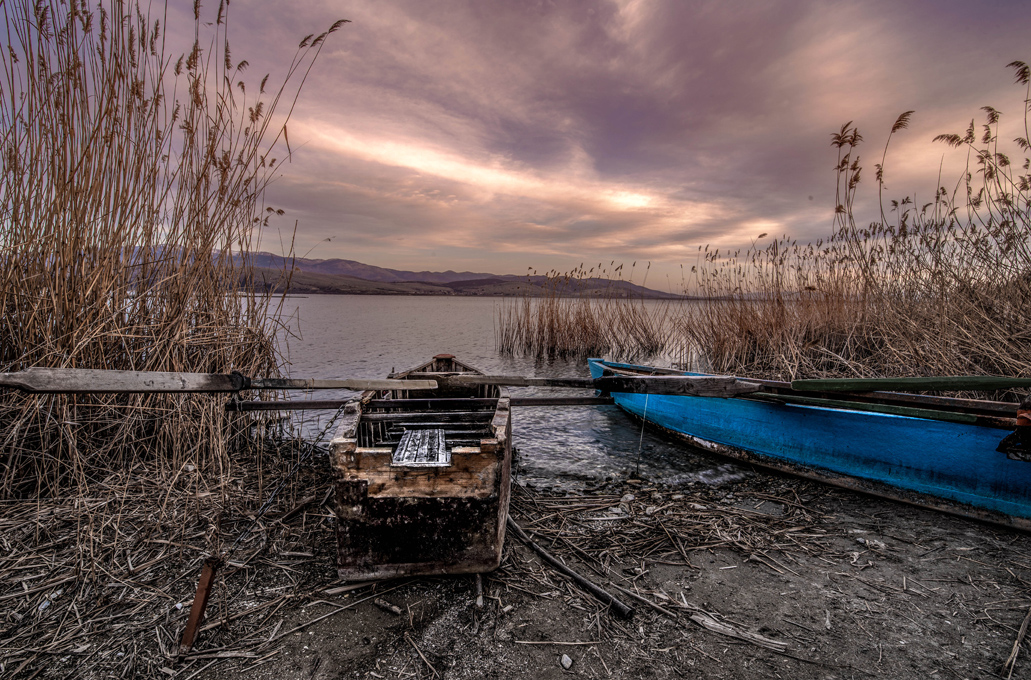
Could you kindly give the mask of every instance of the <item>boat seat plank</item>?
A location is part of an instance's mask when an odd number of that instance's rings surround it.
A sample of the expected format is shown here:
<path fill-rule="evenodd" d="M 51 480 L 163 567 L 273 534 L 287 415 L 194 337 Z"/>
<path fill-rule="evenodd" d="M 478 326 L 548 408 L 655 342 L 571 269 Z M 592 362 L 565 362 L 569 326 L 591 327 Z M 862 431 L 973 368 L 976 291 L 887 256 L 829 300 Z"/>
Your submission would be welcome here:
<path fill-rule="evenodd" d="M 444 432 L 442 429 L 418 429 L 405 431 L 392 458 L 392 466 L 417 467 L 445 467 L 451 465 L 451 455 L 446 448 Z"/>

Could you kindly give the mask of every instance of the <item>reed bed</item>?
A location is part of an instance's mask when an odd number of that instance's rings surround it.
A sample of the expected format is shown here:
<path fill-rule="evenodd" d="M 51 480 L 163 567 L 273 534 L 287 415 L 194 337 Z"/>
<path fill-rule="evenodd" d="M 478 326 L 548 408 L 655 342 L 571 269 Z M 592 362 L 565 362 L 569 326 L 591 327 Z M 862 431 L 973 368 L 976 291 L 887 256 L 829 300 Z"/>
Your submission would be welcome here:
<path fill-rule="evenodd" d="M 286 123 L 300 86 L 329 32 L 303 40 L 280 88 L 245 84 L 246 61 L 233 61 L 227 36 L 228 3 L 220 3 L 215 17 L 202 17 L 200 3 L 194 4 L 195 41 L 188 55 L 166 55 L 165 16 L 151 5 L 115 0 L 93 7 L 81 0 L 19 1 L 3 3 L 8 43 L 0 57 L 0 170 L 4 174 L 0 189 L 0 371 L 16 371 L 30 366 L 275 375 L 280 364 L 275 338 L 279 325 L 277 300 L 254 293 L 249 252 L 256 248 L 268 221 L 282 212 L 264 204 L 263 191 L 278 168 L 276 155 L 286 138 Z M 0 498 L 81 490 L 143 462 L 157 470 L 178 471 L 191 467 L 229 479 L 230 453 L 248 432 L 249 422 L 238 414 L 226 414 L 218 397 L 181 395 L 35 395 L 0 393 Z"/>
<path fill-rule="evenodd" d="M 855 215 L 863 168 L 858 151 L 864 140 L 856 127 L 847 123 L 831 138 L 838 155 L 836 204 L 830 238 L 810 243 L 762 234 L 746 249 L 734 252 L 704 247 L 683 293 L 700 298 L 700 304 L 666 305 L 659 314 L 646 315 L 639 300 L 594 301 L 547 298 L 535 303 L 528 298 L 499 313 L 499 350 L 546 356 L 582 357 L 607 353 L 616 359 L 660 355 L 689 369 L 780 379 L 831 376 L 854 377 L 988 374 L 1031 377 L 1031 217 L 1031 143 L 1028 136 L 1031 102 L 1031 74 L 1025 62 L 1010 63 L 1022 92 L 1022 117 L 1012 129 L 1003 128 L 1001 112 L 984 106 L 984 124 L 971 123 L 964 134 L 942 134 L 933 140 L 965 153 L 965 164 L 953 186 L 939 185 L 930 200 L 919 204 L 915 196 L 884 202 L 884 176 L 891 139 L 908 127 L 913 111 L 901 114 L 891 129 L 875 168 L 879 214 L 864 226 Z"/>
<path fill-rule="evenodd" d="M 670 324 L 672 300 L 658 300 L 646 305 L 644 300 L 627 296 L 624 291 L 611 287 L 596 288 L 584 285 L 593 274 L 604 279 L 610 272 L 601 264 L 586 271 L 582 265 L 567 273 L 551 271 L 545 275 L 544 294 L 537 297 L 526 296 L 513 301 L 506 301 L 496 309 L 495 338 L 498 351 L 504 354 L 523 352 L 541 359 L 570 358 L 614 354 L 625 357 L 653 355 L 663 350 L 669 343 L 672 328 Z M 622 264 L 612 272 L 622 282 Z"/>
<path fill-rule="evenodd" d="M 984 106 L 984 121 L 979 130 L 973 120 L 964 135 L 942 134 L 934 140 L 967 152 L 963 171 L 953 187 L 939 186 L 931 200 L 919 205 L 913 196 L 880 204 L 880 215 L 866 226 L 858 224 L 854 211 L 862 170 L 857 149 L 864 140 L 856 127 L 846 124 L 832 138 L 838 153 L 838 189 L 833 234 L 828 241 L 802 245 L 786 237 L 753 244 L 746 252 L 727 255 L 707 249 L 695 270 L 697 286 L 710 301 L 677 321 L 681 333 L 699 346 L 713 370 L 787 379 L 835 375 L 854 377 L 985 374 L 1031 376 L 1031 213 L 1031 176 L 1027 133 L 1031 90 L 1028 65 L 1015 61 L 1010 65 L 1024 91 L 1023 116 L 1013 144 L 1005 144 L 1000 111 Z M 875 167 L 879 196 L 883 194 L 885 163 L 891 138 L 908 127 L 912 111 L 898 117 Z M 1025 156 L 1019 166 L 1006 146 Z"/>

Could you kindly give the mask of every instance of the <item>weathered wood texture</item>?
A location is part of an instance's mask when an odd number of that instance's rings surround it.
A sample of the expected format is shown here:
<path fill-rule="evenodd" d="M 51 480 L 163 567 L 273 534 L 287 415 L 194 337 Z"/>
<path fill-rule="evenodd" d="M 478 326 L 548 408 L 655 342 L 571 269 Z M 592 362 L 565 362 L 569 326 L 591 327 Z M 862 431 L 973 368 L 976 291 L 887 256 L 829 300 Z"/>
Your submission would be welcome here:
<path fill-rule="evenodd" d="M 170 372 L 149 372 L 93 369 L 33 367 L 12 373 L 0 373 L 0 387 L 8 387 L 36 393 L 101 393 L 236 392 L 248 389 L 333 389 L 378 390 L 401 388 L 408 390 L 425 390 L 437 388 L 434 380 L 416 380 L 408 381 L 355 379 L 333 380 L 257 378 L 250 379 L 240 374 L 217 374 Z"/>
<path fill-rule="evenodd" d="M 595 389 L 611 393 L 641 393 L 717 397 L 730 397 L 759 391 L 762 387 L 757 383 L 740 380 L 732 376 L 606 376 L 595 379 L 567 378 L 529 378 L 517 376 L 491 376 L 460 375 L 452 377 L 433 376 L 449 385 L 463 384 L 478 385 L 535 386 Z M 423 373 L 419 376 L 430 377 L 433 374 Z"/>
<path fill-rule="evenodd" d="M 231 400 L 226 405 L 226 410 L 235 411 L 283 411 L 306 410 L 327 410 L 338 409 L 346 405 L 350 400 L 257 401 L 241 401 Z M 548 407 L 613 405 L 614 401 L 612 397 L 511 397 L 511 406 L 530 407 Z M 446 402 L 462 402 L 467 406 L 477 406 L 481 402 L 497 403 L 495 399 L 421 399 L 403 400 L 413 402 L 405 406 L 414 409 L 429 409 L 447 405 Z M 399 400 L 372 400 L 371 406 L 381 407 Z"/>
<path fill-rule="evenodd" d="M 483 572 L 499 565 L 509 498 L 511 454 L 511 423 L 508 397 L 495 385 L 451 385 L 442 381 L 432 394 L 408 395 L 406 390 L 369 391 L 346 407 L 344 420 L 331 446 L 331 460 L 336 479 L 338 527 L 338 573 L 344 580 L 366 580 L 411 575 Z M 475 371 L 443 354 L 418 369 L 443 374 Z M 426 460 L 439 459 L 441 448 L 450 455 L 450 465 L 409 465 L 405 461 Z M 410 372 L 391 375 L 404 381 Z"/>
<path fill-rule="evenodd" d="M 624 393 L 695 396 L 725 398 L 757 392 L 762 389 L 761 385 L 728 376 L 604 376 L 594 381 L 597 389 L 609 393 Z"/>
<path fill-rule="evenodd" d="M 511 406 L 528 407 L 549 407 L 613 405 L 615 403 L 613 397 L 512 397 L 510 402 Z"/>
<path fill-rule="evenodd" d="M 247 378 L 238 374 L 214 374 L 192 373 L 50 368 L 35 367 L 12 373 L 0 373 L 0 386 L 9 387 L 36 393 L 136 393 L 161 392 L 235 392 L 245 388 Z"/>
<path fill-rule="evenodd" d="M 451 465 L 451 455 L 447 450 L 445 443 L 444 433 L 443 429 L 427 429 L 423 430 L 407 430 L 401 438 L 397 448 L 392 457 L 392 466 L 419 467 L 445 467 Z"/>
<path fill-rule="evenodd" d="M 437 383 L 432 380 L 419 380 L 403 381 L 379 379 L 287 379 L 262 378 L 250 380 L 251 389 L 266 389 L 270 390 L 291 389 L 311 390 L 320 389 L 382 390 L 398 389 L 413 390 L 429 390 L 437 388 Z"/>

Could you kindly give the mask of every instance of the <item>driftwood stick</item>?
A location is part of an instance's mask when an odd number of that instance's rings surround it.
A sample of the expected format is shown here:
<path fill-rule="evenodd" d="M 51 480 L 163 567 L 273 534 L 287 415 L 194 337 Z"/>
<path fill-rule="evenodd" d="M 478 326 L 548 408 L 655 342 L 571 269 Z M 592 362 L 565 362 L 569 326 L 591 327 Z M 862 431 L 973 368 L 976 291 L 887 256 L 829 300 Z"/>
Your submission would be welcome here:
<path fill-rule="evenodd" d="M 509 515 L 506 522 L 510 530 L 543 559 L 559 572 L 573 580 L 582 588 L 590 593 L 600 601 L 611 606 L 619 615 L 625 618 L 633 617 L 634 609 L 625 604 L 612 595 L 584 577 L 576 573 L 533 541 Z"/>

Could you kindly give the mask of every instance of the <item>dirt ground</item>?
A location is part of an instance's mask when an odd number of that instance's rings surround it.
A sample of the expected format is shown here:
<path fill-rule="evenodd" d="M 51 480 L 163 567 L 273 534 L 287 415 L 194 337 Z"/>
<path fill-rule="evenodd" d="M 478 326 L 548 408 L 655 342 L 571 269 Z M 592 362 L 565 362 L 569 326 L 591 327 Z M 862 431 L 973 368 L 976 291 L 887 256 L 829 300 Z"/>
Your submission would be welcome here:
<path fill-rule="evenodd" d="M 205 625 L 192 652 L 176 655 L 210 529 L 195 511 L 157 526 L 153 514 L 132 519 L 128 479 L 121 491 L 122 514 L 108 513 L 98 525 L 120 516 L 114 538 L 97 544 L 98 573 L 86 573 L 81 559 L 70 573 L 60 545 L 84 526 L 82 512 L 35 503 L 35 515 L 14 503 L 0 509 L 0 677 L 25 678 L 419 678 L 853 678 L 1031 678 L 1031 649 L 1024 636 L 1031 613 L 1031 536 L 787 477 L 750 470 L 719 485 L 660 486 L 644 480 L 613 480 L 577 494 L 516 487 L 511 514 L 539 545 L 636 610 L 625 619 L 545 564 L 530 548 L 509 535 L 501 569 L 483 577 L 483 606 L 477 606 L 475 576 L 424 578 L 374 584 L 341 584 L 334 575 L 331 504 L 320 505 L 329 481 L 316 467 L 307 483 L 314 495 L 284 497 L 281 506 L 239 549 L 216 583 Z M 136 512 L 157 503 L 139 500 Z"/>

